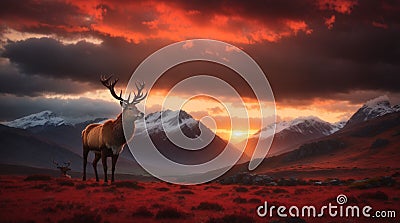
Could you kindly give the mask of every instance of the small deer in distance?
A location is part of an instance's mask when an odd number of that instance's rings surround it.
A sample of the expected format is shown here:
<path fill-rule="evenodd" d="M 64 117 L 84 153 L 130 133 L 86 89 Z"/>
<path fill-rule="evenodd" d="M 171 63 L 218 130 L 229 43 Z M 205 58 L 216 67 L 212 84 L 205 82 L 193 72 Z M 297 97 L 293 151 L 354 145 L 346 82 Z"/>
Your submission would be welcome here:
<path fill-rule="evenodd" d="M 71 178 L 71 176 L 66 173 L 71 170 L 70 166 L 71 162 L 70 161 L 66 162 L 64 162 L 64 165 L 61 165 L 57 162 L 53 160 L 53 162 L 57 167 L 60 170 L 61 174 L 62 177 Z"/>
<path fill-rule="evenodd" d="M 130 101 L 131 93 L 126 100 L 122 98 L 122 89 L 119 96 L 115 92 L 114 88 L 118 80 L 111 75 L 110 77 L 101 76 L 100 80 L 103 85 L 108 88 L 112 96 L 119 101 L 122 108 L 122 113 L 119 114 L 115 120 L 108 120 L 102 124 L 89 124 L 82 132 L 83 156 L 83 180 L 86 181 L 86 173 L 87 159 L 89 151 L 92 151 L 96 154 L 92 163 L 97 181 L 99 181 L 97 169 L 97 163 L 101 158 L 104 172 L 104 182 L 107 183 L 107 157 L 112 157 L 112 176 L 111 181 L 114 182 L 114 176 L 115 168 L 119 155 L 122 151 L 124 146 L 133 136 L 135 128 L 134 121 L 144 117 L 144 113 L 137 109 L 136 104 L 145 99 L 147 95 L 147 91 L 144 95 L 142 91 L 144 89 L 145 83 L 136 83 L 137 93 L 134 92 L 134 98 Z M 122 118 L 124 116 L 124 122 L 130 124 L 125 127 L 126 136 L 124 133 Z"/>

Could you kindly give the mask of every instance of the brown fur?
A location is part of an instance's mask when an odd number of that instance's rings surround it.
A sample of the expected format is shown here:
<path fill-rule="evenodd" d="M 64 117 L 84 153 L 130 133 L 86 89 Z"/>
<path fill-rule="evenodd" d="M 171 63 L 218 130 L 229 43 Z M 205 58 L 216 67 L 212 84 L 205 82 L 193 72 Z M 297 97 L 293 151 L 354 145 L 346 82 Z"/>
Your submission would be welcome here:
<path fill-rule="evenodd" d="M 122 147 L 126 142 L 124 135 L 122 124 L 122 113 L 114 120 L 109 120 L 102 124 L 91 124 L 86 127 L 82 132 L 83 142 L 83 146 L 88 148 L 89 150 L 100 151 L 100 148 L 105 147 L 111 148 L 112 147 Z"/>

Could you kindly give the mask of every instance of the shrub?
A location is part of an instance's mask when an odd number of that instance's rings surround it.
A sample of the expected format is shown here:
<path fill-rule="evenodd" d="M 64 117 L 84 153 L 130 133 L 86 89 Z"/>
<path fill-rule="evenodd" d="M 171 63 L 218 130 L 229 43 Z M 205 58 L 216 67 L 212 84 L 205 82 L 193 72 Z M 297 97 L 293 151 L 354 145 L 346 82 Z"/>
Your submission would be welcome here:
<path fill-rule="evenodd" d="M 209 223 L 242 223 L 246 222 L 247 223 L 252 223 L 256 221 L 251 217 L 246 215 L 233 214 L 229 214 L 231 215 L 226 215 L 220 218 L 211 218 L 206 222 Z"/>
<path fill-rule="evenodd" d="M 244 198 L 238 197 L 234 199 L 233 202 L 238 203 L 245 203 L 248 201 Z"/>
<path fill-rule="evenodd" d="M 300 189 L 296 189 L 294 193 L 297 195 L 304 194 L 306 194 L 310 192 L 308 190 L 303 188 L 298 188 Z"/>
<path fill-rule="evenodd" d="M 175 192 L 177 194 L 193 194 L 195 193 L 190 190 L 183 190 Z"/>
<path fill-rule="evenodd" d="M 70 202 L 66 202 L 64 203 L 60 202 L 56 204 L 55 209 L 60 210 L 73 210 L 86 209 L 86 208 L 83 204 L 83 203 Z"/>
<path fill-rule="evenodd" d="M 105 210 L 106 213 L 111 214 L 118 213 L 119 211 L 119 209 L 114 205 L 112 204 L 108 206 Z"/>
<path fill-rule="evenodd" d="M 278 188 L 277 188 L 273 190 L 273 193 L 288 193 L 288 191 L 284 189 Z"/>
<path fill-rule="evenodd" d="M 55 208 L 51 207 L 46 207 L 42 209 L 43 212 L 48 213 L 56 213 L 57 211 Z"/>
<path fill-rule="evenodd" d="M 265 189 L 261 189 L 256 191 L 252 194 L 262 196 L 266 196 L 266 195 L 271 193 L 269 190 Z"/>
<path fill-rule="evenodd" d="M 155 203 L 150 206 L 153 208 L 162 208 L 165 206 L 163 204 Z"/>
<path fill-rule="evenodd" d="M 181 184 L 180 189 L 189 189 L 191 188 L 187 185 L 182 185 Z"/>
<path fill-rule="evenodd" d="M 138 190 L 146 189 L 145 188 L 137 183 L 138 182 L 132 181 L 120 181 L 113 183 L 117 186 L 115 187 L 122 188 L 128 188 Z"/>
<path fill-rule="evenodd" d="M 249 190 L 245 187 L 236 187 L 235 190 L 237 192 L 248 192 Z"/>
<path fill-rule="evenodd" d="M 52 180 L 52 177 L 48 175 L 41 175 L 37 174 L 39 175 L 32 175 L 28 176 L 23 180 L 26 181 L 48 181 Z"/>
<path fill-rule="evenodd" d="M 154 190 L 165 192 L 170 190 L 171 189 L 164 187 L 160 187 L 162 188 L 157 188 Z"/>
<path fill-rule="evenodd" d="M 261 203 L 261 200 L 257 198 L 252 198 L 248 200 L 248 203 L 252 203 L 259 204 Z"/>
<path fill-rule="evenodd" d="M 55 189 L 53 188 L 47 184 L 39 184 L 32 187 L 35 189 L 43 189 L 41 190 L 48 192 L 48 191 L 52 191 Z"/>
<path fill-rule="evenodd" d="M 227 197 L 230 195 L 227 193 L 222 193 L 217 196 L 219 197 Z"/>
<path fill-rule="evenodd" d="M 374 178 L 361 180 L 355 181 L 348 186 L 351 188 L 362 189 L 373 188 L 383 186 L 392 186 L 397 182 L 391 177 L 376 177 Z"/>
<path fill-rule="evenodd" d="M 117 188 L 114 186 L 109 186 L 111 187 L 107 187 L 103 189 L 103 192 L 107 192 L 114 193 L 118 192 Z"/>
<path fill-rule="evenodd" d="M 80 190 L 82 190 L 86 188 L 88 186 L 85 184 L 79 184 L 75 186 L 75 189 Z"/>
<path fill-rule="evenodd" d="M 199 210 L 206 210 L 221 211 L 225 209 L 221 206 L 221 205 L 217 203 L 207 202 L 201 202 L 197 207 L 196 209 Z"/>
<path fill-rule="evenodd" d="M 79 222 L 90 223 L 100 223 L 101 221 L 101 216 L 94 212 L 86 212 L 84 213 L 77 213 L 72 217 L 63 219 L 58 222 L 59 223 L 75 223 Z"/>
<path fill-rule="evenodd" d="M 381 191 L 376 191 L 375 193 L 371 192 L 364 193 L 360 194 L 360 198 L 368 199 L 381 200 L 385 200 L 385 201 L 389 199 L 388 195 L 385 193 Z"/>
<path fill-rule="evenodd" d="M 215 186 L 208 186 L 204 187 L 204 190 L 213 189 L 217 189 L 215 190 L 220 189 L 221 189 L 221 187 Z"/>
<path fill-rule="evenodd" d="M 58 181 L 58 184 L 61 186 L 74 186 L 75 184 L 71 181 L 65 180 L 61 180 L 63 181 Z"/>
<path fill-rule="evenodd" d="M 175 208 L 169 207 L 165 208 L 164 208 L 158 211 L 156 215 L 156 219 L 181 219 L 185 218 L 185 213 L 179 211 Z"/>
<path fill-rule="evenodd" d="M 154 216 L 155 215 L 144 206 L 140 206 L 142 207 L 137 208 L 135 212 L 132 215 L 132 216 L 137 217 L 142 217 L 149 218 Z"/>

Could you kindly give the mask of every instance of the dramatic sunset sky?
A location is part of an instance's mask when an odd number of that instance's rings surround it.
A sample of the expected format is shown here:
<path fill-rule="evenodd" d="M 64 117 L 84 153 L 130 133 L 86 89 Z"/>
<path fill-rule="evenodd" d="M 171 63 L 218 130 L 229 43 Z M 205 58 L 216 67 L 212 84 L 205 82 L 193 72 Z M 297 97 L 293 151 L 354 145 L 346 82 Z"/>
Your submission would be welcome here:
<path fill-rule="evenodd" d="M 278 119 L 289 119 L 301 116 L 317 116 L 326 121 L 334 122 L 346 119 L 366 100 L 385 94 L 395 103 L 400 103 L 400 2 L 393 0 L 371 1 L 343 0 L 310 0 L 200 1 L 127 1 L 123 0 L 111 1 L 75 1 L 1 0 L 0 5 L 0 97 L 1 104 L 0 121 L 6 121 L 44 110 L 51 110 L 71 119 L 94 117 L 112 117 L 120 112 L 120 107 L 98 81 L 100 74 L 114 74 L 120 78 L 117 88 L 124 88 L 133 70 L 148 56 L 160 48 L 175 42 L 195 38 L 208 38 L 224 41 L 240 48 L 253 57 L 265 73 L 273 89 L 276 101 Z M 202 64 L 193 63 L 171 70 L 152 93 L 154 97 L 162 98 L 164 93 L 181 77 L 194 71 L 203 73 L 215 72 L 223 78 L 226 74 L 223 68 L 213 65 L 208 68 Z M 198 98 L 184 109 L 197 119 L 207 114 L 219 120 L 226 120 L 226 113 L 218 103 L 206 98 Z M 236 101 L 220 91 L 220 97 L 233 106 Z M 146 109 L 156 112 L 160 105 L 155 102 Z M 243 96 L 251 106 L 253 96 L 244 92 Z M 187 92 L 182 91 L 176 98 L 190 94 L 189 88 Z"/>

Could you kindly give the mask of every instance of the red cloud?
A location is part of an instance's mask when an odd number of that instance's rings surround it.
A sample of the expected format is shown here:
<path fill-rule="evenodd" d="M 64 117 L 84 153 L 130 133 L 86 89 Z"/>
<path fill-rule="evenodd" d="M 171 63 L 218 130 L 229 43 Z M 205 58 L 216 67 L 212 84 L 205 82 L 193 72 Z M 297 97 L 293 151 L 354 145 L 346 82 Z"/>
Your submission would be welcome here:
<path fill-rule="evenodd" d="M 319 0 L 317 3 L 319 9 L 324 10 L 331 10 L 344 14 L 350 14 L 355 6 L 358 4 L 357 0 Z"/>
<path fill-rule="evenodd" d="M 240 5 L 234 9 L 223 9 L 211 11 L 210 4 L 208 8 L 198 9 L 191 9 L 182 5 L 187 3 L 177 1 L 173 2 L 139 1 L 132 2 L 122 1 L 68 1 L 41 2 L 27 1 L 26 8 L 14 2 L 16 11 L 7 15 L 2 16 L 2 24 L 10 28 L 23 31 L 64 35 L 99 34 L 115 37 L 122 37 L 129 41 L 137 43 L 152 39 L 160 39 L 176 41 L 193 38 L 211 38 L 229 42 L 247 44 L 267 41 L 276 42 L 283 38 L 293 36 L 301 32 L 309 34 L 313 31 L 304 19 L 296 17 L 283 17 L 272 15 L 267 18 L 259 16 L 253 16 L 247 12 L 241 12 Z M 37 13 L 39 9 L 45 10 L 50 7 L 54 15 L 46 16 Z M 67 11 L 62 9 L 68 7 Z"/>
<path fill-rule="evenodd" d="M 332 29 L 335 22 L 336 17 L 335 16 L 335 15 L 330 16 L 332 17 L 326 18 L 325 19 L 325 25 L 326 25 L 328 29 Z"/>

